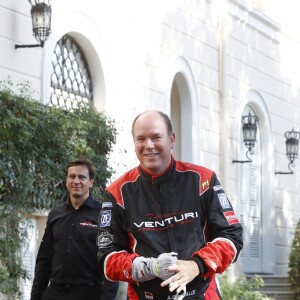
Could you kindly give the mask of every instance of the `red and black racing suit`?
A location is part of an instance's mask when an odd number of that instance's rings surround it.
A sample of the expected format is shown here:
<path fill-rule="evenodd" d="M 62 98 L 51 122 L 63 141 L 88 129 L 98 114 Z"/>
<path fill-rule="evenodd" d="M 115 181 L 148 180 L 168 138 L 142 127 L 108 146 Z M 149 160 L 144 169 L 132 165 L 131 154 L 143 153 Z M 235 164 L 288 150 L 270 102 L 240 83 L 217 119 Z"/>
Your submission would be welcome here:
<path fill-rule="evenodd" d="M 139 166 L 126 173 L 107 188 L 107 198 L 102 207 L 98 222 L 98 259 L 100 267 L 108 280 L 128 282 L 128 295 L 130 300 L 143 299 L 172 299 L 175 295 L 168 291 L 168 287 L 160 287 L 161 280 L 157 278 L 144 282 L 136 283 L 132 278 L 132 262 L 136 256 L 155 257 L 162 253 L 178 252 L 178 259 L 185 260 L 196 258 L 204 265 L 204 274 L 198 276 L 187 285 L 187 291 L 185 299 L 203 299 L 208 300 L 221 299 L 216 283 L 215 274 L 223 272 L 231 263 L 235 261 L 242 247 L 242 228 L 214 172 L 203 167 L 173 160 L 166 172 L 160 176 L 152 176 L 148 174 Z"/>

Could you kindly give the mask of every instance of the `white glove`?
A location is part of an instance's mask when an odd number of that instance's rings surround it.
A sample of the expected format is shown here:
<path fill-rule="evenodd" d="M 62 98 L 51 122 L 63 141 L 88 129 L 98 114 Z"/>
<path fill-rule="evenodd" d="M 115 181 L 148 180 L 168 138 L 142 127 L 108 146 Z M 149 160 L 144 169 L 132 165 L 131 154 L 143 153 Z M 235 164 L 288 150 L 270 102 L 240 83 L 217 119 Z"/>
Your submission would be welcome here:
<path fill-rule="evenodd" d="M 177 265 L 177 253 L 173 252 L 170 253 L 164 253 L 158 256 L 158 258 L 146 258 L 142 256 L 135 258 L 132 265 L 132 277 L 134 281 L 142 282 L 150 280 L 156 277 L 160 277 L 163 281 L 174 275 L 174 272 L 170 272 L 167 268 L 171 265 Z"/>
<path fill-rule="evenodd" d="M 164 281 L 171 277 L 171 276 L 175 274 L 175 272 L 173 271 L 169 271 L 168 268 L 169 266 L 178 264 L 177 263 L 177 258 L 178 254 L 174 252 L 170 252 L 172 253 L 164 253 L 158 256 L 157 261 L 157 271 L 156 276 L 160 278 Z"/>

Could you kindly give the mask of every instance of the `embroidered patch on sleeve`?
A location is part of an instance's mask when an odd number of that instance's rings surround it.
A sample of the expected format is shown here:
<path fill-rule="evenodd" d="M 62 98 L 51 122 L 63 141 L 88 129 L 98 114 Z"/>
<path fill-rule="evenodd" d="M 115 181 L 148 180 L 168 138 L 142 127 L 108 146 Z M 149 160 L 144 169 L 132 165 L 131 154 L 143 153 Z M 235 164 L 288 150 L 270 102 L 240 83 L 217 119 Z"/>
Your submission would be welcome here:
<path fill-rule="evenodd" d="M 226 195 L 224 194 L 226 193 L 221 193 L 217 194 L 217 195 L 219 199 L 219 201 L 223 209 L 226 209 L 231 208 L 230 204 Z"/>
<path fill-rule="evenodd" d="M 106 211 L 101 211 L 101 220 L 100 227 L 105 227 L 110 226 L 111 220 L 111 210 L 104 210 Z"/>
<path fill-rule="evenodd" d="M 213 186 L 214 191 L 224 190 L 222 189 L 224 188 L 220 185 L 215 185 L 217 186 Z"/>
<path fill-rule="evenodd" d="M 102 232 L 98 237 L 98 245 L 100 248 L 104 248 L 111 244 L 113 240 L 113 235 L 112 235 L 107 232 Z"/>
<path fill-rule="evenodd" d="M 224 215 L 229 225 L 235 224 L 240 222 L 239 221 L 237 217 L 236 216 L 234 211 L 225 211 L 227 212 L 223 212 Z"/>

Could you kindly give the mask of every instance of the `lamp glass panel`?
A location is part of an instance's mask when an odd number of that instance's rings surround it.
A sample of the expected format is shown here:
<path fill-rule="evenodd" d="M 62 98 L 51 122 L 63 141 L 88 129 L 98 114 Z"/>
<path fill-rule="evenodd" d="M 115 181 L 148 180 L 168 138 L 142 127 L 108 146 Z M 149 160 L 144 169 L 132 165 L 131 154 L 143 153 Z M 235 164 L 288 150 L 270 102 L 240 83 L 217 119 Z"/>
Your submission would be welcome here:
<path fill-rule="evenodd" d="M 256 141 L 256 125 L 252 124 L 250 126 L 249 132 L 251 133 L 249 133 L 251 141 Z"/>
<path fill-rule="evenodd" d="M 244 124 L 243 129 L 244 141 L 256 141 L 256 125 L 248 124 Z"/>
<path fill-rule="evenodd" d="M 293 155 L 297 155 L 298 153 L 298 147 L 295 145 L 289 145 L 287 148 L 287 154 Z"/>
<path fill-rule="evenodd" d="M 287 154 L 296 154 L 297 156 L 298 152 L 298 144 L 299 144 L 298 140 L 294 139 L 295 138 L 291 138 L 286 141 L 286 146 Z"/>

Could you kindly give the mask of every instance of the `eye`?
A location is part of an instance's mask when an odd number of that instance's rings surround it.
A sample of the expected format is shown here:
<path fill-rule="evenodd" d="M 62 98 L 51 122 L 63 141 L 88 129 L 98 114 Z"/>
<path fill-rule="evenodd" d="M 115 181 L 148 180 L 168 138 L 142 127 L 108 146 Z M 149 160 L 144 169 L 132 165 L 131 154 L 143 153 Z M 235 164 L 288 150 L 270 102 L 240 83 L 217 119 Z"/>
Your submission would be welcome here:
<path fill-rule="evenodd" d="M 136 142 L 143 142 L 145 139 L 142 137 L 138 137 L 137 139 L 136 137 Z"/>
<path fill-rule="evenodd" d="M 156 136 L 152 138 L 153 141 L 157 141 L 161 140 L 161 137 L 160 136 Z"/>

